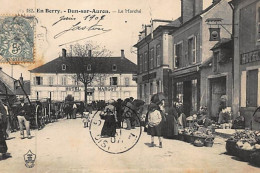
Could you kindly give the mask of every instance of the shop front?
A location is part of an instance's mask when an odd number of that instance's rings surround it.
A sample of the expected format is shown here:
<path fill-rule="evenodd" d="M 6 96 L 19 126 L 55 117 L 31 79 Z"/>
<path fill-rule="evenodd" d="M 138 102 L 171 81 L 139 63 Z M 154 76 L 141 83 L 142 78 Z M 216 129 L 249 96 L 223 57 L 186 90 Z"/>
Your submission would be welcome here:
<path fill-rule="evenodd" d="M 172 99 L 173 101 L 181 103 L 183 105 L 183 109 L 184 113 L 188 116 L 192 115 L 198 111 L 200 106 L 200 74 L 197 69 L 198 69 L 196 65 L 192 68 L 186 69 L 185 71 L 183 70 L 175 72 L 173 72 L 171 76 L 172 84 Z M 184 73 L 187 72 L 189 73 Z"/>

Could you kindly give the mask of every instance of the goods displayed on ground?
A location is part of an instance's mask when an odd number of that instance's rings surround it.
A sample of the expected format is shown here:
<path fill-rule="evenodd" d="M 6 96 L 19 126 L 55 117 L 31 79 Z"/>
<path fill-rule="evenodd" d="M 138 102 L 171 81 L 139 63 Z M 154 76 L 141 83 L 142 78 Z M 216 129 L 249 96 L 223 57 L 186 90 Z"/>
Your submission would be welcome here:
<path fill-rule="evenodd" d="M 226 143 L 226 150 L 228 154 L 235 156 L 239 158 L 243 161 L 249 161 L 249 162 L 258 166 L 260 166 L 260 132 L 258 131 L 245 130 L 243 131 L 238 131 L 232 135 L 232 137 L 227 140 Z"/>
<path fill-rule="evenodd" d="M 197 128 L 189 127 L 184 128 L 186 129 L 179 129 L 179 140 L 185 141 L 186 142 L 191 143 L 198 147 L 206 146 L 207 147 L 212 147 L 214 142 L 214 137 L 211 130 L 206 128 L 201 127 Z"/>

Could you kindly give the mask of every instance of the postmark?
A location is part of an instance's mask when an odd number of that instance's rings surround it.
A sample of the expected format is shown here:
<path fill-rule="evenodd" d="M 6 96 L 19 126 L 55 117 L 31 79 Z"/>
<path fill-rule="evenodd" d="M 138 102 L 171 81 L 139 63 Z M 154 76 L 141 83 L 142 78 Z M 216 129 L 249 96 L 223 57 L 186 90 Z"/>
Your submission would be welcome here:
<path fill-rule="evenodd" d="M 92 139 L 95 144 L 102 150 L 108 153 L 113 154 L 119 154 L 124 153 L 128 151 L 134 147 L 138 142 L 141 136 L 142 132 L 142 128 L 141 126 L 139 117 L 135 114 L 133 114 L 134 119 L 136 123 L 134 124 L 136 124 L 135 128 L 133 128 L 129 130 L 126 129 L 126 122 L 124 121 L 120 124 L 122 124 L 121 128 L 116 128 L 116 132 L 114 137 L 105 137 L 101 136 L 101 132 L 104 125 L 105 120 L 101 119 L 100 115 L 101 111 L 97 111 L 92 118 L 90 124 L 89 131 Z"/>
<path fill-rule="evenodd" d="M 0 63 L 26 63 L 33 62 L 34 60 L 34 17 L 32 16 L 0 16 Z"/>

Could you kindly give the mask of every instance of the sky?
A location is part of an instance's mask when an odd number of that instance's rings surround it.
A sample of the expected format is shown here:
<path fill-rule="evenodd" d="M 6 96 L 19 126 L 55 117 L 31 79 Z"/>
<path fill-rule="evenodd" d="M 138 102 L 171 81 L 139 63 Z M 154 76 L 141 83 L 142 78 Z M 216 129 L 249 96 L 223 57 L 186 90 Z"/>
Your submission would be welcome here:
<path fill-rule="evenodd" d="M 124 49 L 126 58 L 127 58 L 136 64 L 136 49 L 132 46 L 137 43 L 139 33 L 142 28 L 142 24 L 149 24 L 151 19 L 158 19 L 173 20 L 179 17 L 181 12 L 180 0 L 75 0 L 71 1 L 67 0 L 1 0 L 0 14 L 10 15 L 23 14 L 35 16 L 37 20 L 35 28 L 35 63 L 31 64 L 22 64 L 13 66 L 13 68 L 7 64 L 0 64 L 4 72 L 10 75 L 13 74 L 13 78 L 18 78 L 22 73 L 25 80 L 30 80 L 30 75 L 29 70 L 52 60 L 60 56 L 62 47 L 63 48 L 69 49 L 71 44 L 83 44 L 88 41 L 90 41 L 94 44 L 103 46 L 112 52 L 112 56 L 120 56 L 120 50 Z M 110 13 L 75 13 L 75 10 L 86 10 L 81 12 L 93 11 L 93 9 L 98 10 L 105 10 Z M 212 3 L 212 0 L 204 0 L 204 9 Z M 138 13 L 129 13 L 128 9 L 138 11 Z M 60 20 L 61 19 L 72 19 L 70 20 Z"/>

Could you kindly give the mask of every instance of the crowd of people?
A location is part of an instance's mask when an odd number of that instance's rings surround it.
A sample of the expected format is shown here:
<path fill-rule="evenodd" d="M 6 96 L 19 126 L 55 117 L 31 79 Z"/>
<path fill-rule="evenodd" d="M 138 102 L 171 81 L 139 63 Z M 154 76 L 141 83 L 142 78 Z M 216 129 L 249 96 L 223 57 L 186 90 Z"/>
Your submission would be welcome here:
<path fill-rule="evenodd" d="M 83 118 L 84 127 L 88 127 L 89 123 L 89 115 L 94 111 L 101 111 L 100 117 L 105 120 L 101 133 L 101 137 L 114 137 L 116 133 L 116 128 L 123 128 L 129 130 L 142 126 L 144 127 L 144 131 L 149 135 L 151 135 L 151 147 L 155 147 L 154 137 L 157 136 L 159 141 L 159 147 L 162 148 L 162 137 L 167 138 L 177 138 L 179 128 L 183 128 L 187 127 L 186 116 L 184 113 L 182 103 L 175 102 L 171 105 L 166 105 L 164 97 L 161 97 L 157 94 L 152 97 L 150 104 L 146 104 L 144 101 L 136 99 L 132 97 L 124 99 L 112 100 L 108 102 L 102 101 L 94 101 L 88 104 L 84 104 L 84 102 L 67 101 L 63 102 L 51 102 L 51 100 L 47 100 L 46 102 L 42 102 L 38 101 L 26 103 L 24 99 L 20 99 L 17 104 L 10 105 L 7 99 L 0 100 L 0 153 L 6 158 L 7 148 L 5 140 L 8 140 L 11 132 L 20 131 L 20 138 L 23 139 L 26 137 L 30 139 L 32 138 L 30 131 L 31 128 L 40 129 L 44 128 L 45 124 L 57 121 L 60 118 L 75 119 L 79 117 Z M 206 127 L 210 125 L 210 122 L 202 110 L 198 118 L 197 125 L 203 125 Z M 24 128 L 27 132 L 25 137 Z"/>

